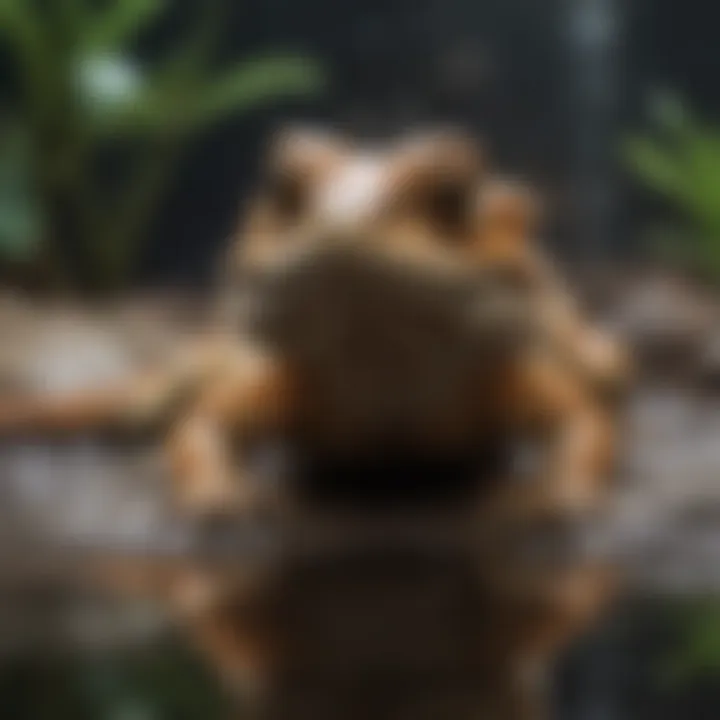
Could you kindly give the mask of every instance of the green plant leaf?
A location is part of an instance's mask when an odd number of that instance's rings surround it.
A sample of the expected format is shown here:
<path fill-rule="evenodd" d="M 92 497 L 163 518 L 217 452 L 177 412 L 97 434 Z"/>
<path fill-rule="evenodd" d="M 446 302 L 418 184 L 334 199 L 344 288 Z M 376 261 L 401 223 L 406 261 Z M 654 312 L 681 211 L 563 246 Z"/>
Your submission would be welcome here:
<path fill-rule="evenodd" d="M 15 58 L 20 64 L 29 82 L 38 87 L 48 74 L 48 63 L 51 56 L 48 45 L 47 30 L 39 10 L 26 0 L 0 0 L 0 32 L 12 48 Z"/>
<path fill-rule="evenodd" d="M 6 128 L 0 146 L 0 256 L 15 261 L 25 261 L 31 259 L 39 249 L 41 237 L 41 214 L 38 198 L 32 186 L 31 177 L 29 139 L 20 127 Z"/>
<path fill-rule="evenodd" d="M 0 29 L 9 30 L 16 28 L 34 20 L 35 14 L 27 2 L 22 0 L 0 0 Z"/>
<path fill-rule="evenodd" d="M 198 79 L 197 86 L 180 85 L 180 90 L 146 82 L 142 92 L 127 102 L 104 107 L 104 113 L 94 116 L 94 133 L 100 136 L 182 136 L 212 124 L 235 113 L 246 112 L 264 103 L 287 97 L 315 93 L 323 86 L 323 76 L 316 63 L 301 57 L 271 57 L 245 61 L 214 80 Z"/>
<path fill-rule="evenodd" d="M 303 95 L 318 92 L 324 84 L 324 79 L 321 69 L 315 62 L 303 57 L 282 56 L 267 56 L 244 61 L 215 80 L 196 98 L 191 98 L 192 102 L 186 109 L 190 124 L 195 127 L 207 125 L 237 111 L 251 108 L 265 102 L 292 95 Z"/>
<path fill-rule="evenodd" d="M 651 94 L 648 104 L 648 110 L 653 122 L 660 128 L 669 131 L 676 131 L 684 127 L 691 122 L 690 111 L 686 104 L 676 94 L 666 90 L 657 90 Z"/>
<path fill-rule="evenodd" d="M 654 190 L 674 198 L 684 198 L 687 194 L 687 179 L 680 160 L 671 151 L 649 137 L 636 136 L 626 140 L 622 147 L 623 156 L 631 170 L 649 187 Z"/>
<path fill-rule="evenodd" d="M 665 197 L 689 226 L 687 236 L 693 238 L 692 248 L 698 263 L 712 270 L 720 279 L 720 132 L 697 119 L 685 103 L 673 95 L 666 93 L 656 98 L 653 115 L 657 132 L 652 135 L 632 136 L 624 142 L 621 149 L 626 165 L 645 186 Z"/>
<path fill-rule="evenodd" d="M 130 58 L 118 53 L 95 53 L 82 56 L 78 60 L 75 72 L 75 83 L 81 100 L 87 104 L 103 107 L 108 106 L 122 106 L 135 102 L 143 89 L 144 79 L 142 69 Z"/>
<path fill-rule="evenodd" d="M 138 34 L 155 20 L 167 8 L 166 0 L 113 0 L 109 7 L 101 11 L 87 23 L 84 38 L 85 47 L 107 51 L 116 51 L 122 49 L 135 40 Z"/>
<path fill-rule="evenodd" d="M 677 649 L 673 665 L 676 678 L 681 681 L 702 675 L 716 676 L 720 675 L 720 607 L 715 603 L 708 603 L 702 602 L 689 604 L 685 617 L 681 618 L 681 634 L 680 645 Z"/>

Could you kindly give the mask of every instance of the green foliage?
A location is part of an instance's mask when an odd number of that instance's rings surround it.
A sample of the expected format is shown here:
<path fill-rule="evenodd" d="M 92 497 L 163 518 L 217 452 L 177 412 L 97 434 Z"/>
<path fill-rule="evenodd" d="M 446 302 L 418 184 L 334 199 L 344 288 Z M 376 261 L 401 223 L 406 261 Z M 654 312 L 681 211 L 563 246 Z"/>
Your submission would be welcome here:
<path fill-rule="evenodd" d="M 103 11 L 86 13 L 81 25 L 83 46 L 87 49 L 93 49 L 108 52 L 118 50 L 134 39 L 138 32 L 155 20 L 166 8 L 166 2 L 162 0 L 126 0 L 119 2 L 110 3 Z M 78 0 L 66 0 L 71 3 L 78 4 Z"/>
<path fill-rule="evenodd" d="M 653 129 L 645 134 L 632 136 L 625 141 L 622 149 L 627 166 L 642 183 L 665 198 L 678 213 L 684 223 L 683 232 L 665 232 L 689 244 L 687 255 L 720 279 L 720 130 L 699 120 L 686 105 L 672 95 L 659 95 L 652 106 Z"/>
<path fill-rule="evenodd" d="M 8 127 L 0 137 L 0 254 L 13 261 L 20 262 L 30 260 L 38 250 L 41 236 L 40 212 L 29 171 L 29 155 L 28 138 L 21 128 Z"/>
<path fill-rule="evenodd" d="M 665 668 L 665 678 L 674 684 L 684 684 L 697 678 L 720 677 L 720 603 L 716 600 L 683 602 L 668 619 L 677 629 L 678 643 L 673 649 L 673 654 Z"/>
<path fill-rule="evenodd" d="M 53 655 L 42 654 L 5 661 L 0 671 L 0 693 L 2 697 L 3 717 L 33 720 L 180 720 L 220 720 L 228 716 L 228 699 L 221 693 L 215 678 L 208 670 L 201 658 L 196 657 L 184 644 L 171 641 L 107 653 Z"/>
<path fill-rule="evenodd" d="M 187 37 L 177 38 L 171 50 L 151 63 L 138 61 L 133 54 L 138 37 L 162 19 L 168 3 L 161 0 L 50 0 L 42 4 L 33 0 L 0 0 L 0 39 L 14 56 L 22 88 L 21 102 L 9 112 L 13 133 L 18 129 L 27 135 L 26 149 L 0 159 L 0 258 L 10 253 L 42 251 L 63 267 L 63 275 L 74 285 L 108 288 L 124 284 L 133 268 L 154 211 L 172 181 L 184 151 L 198 134 L 223 120 L 280 97 L 319 91 L 323 79 L 317 66 L 308 59 L 279 54 L 267 54 L 218 68 L 213 54 L 224 27 L 225 0 L 196 0 L 195 14 Z M 97 159 L 120 147 L 117 176 L 124 179 L 111 188 L 97 179 Z M 14 134 L 7 134 L 3 143 L 12 146 Z M 39 218 L 28 219 L 39 210 Z M 53 230 L 40 234 L 41 227 Z"/>

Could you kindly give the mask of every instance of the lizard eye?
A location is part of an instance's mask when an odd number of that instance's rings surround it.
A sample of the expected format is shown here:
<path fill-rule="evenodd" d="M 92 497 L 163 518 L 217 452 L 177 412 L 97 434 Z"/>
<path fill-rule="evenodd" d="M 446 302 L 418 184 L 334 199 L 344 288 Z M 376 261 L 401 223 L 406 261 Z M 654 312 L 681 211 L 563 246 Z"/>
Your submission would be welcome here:
<path fill-rule="evenodd" d="M 463 230 L 467 228 L 470 217 L 473 188 L 470 184 L 459 180 L 438 178 L 437 183 L 429 188 L 424 202 L 429 219 L 441 232 L 445 236 L 452 238 L 458 238 L 462 236 Z"/>
<path fill-rule="evenodd" d="M 482 162 L 479 149 L 474 140 L 461 134 L 441 133 L 413 139 L 401 151 L 395 169 L 394 186 L 397 190 L 399 198 L 409 203 L 415 215 L 430 223 L 434 231 L 443 238 L 454 241 L 468 236 L 478 187 L 482 174 Z"/>
<path fill-rule="evenodd" d="M 272 210 L 283 224 L 292 224 L 300 218 L 306 206 L 308 197 L 306 186 L 302 178 L 295 174 L 278 170 L 270 174 L 267 180 L 267 194 Z"/>
<path fill-rule="evenodd" d="M 346 143 L 341 139 L 330 134 L 315 130 L 296 128 L 287 128 L 276 135 L 272 142 L 266 162 L 266 173 L 265 177 L 266 195 L 272 211 L 282 223 L 291 224 L 299 220 L 307 210 L 311 197 L 311 191 L 321 177 L 325 176 L 344 156 L 347 151 Z"/>

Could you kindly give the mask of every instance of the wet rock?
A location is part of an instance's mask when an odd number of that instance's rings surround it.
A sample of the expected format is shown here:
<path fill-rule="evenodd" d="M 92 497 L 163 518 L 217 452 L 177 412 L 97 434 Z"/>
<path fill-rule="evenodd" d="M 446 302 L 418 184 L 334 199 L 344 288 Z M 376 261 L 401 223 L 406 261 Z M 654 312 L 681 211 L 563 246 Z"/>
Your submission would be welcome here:
<path fill-rule="evenodd" d="M 640 372 L 645 376 L 695 379 L 704 363 L 709 364 L 711 357 L 717 359 L 720 368 L 720 346 L 714 349 L 712 356 L 708 354 L 710 340 L 716 332 L 720 315 L 720 304 L 717 299 L 699 287 L 681 278 L 669 276 L 657 276 L 641 280 L 620 294 L 612 315 L 611 323 L 629 344 L 639 365 Z"/>
<path fill-rule="evenodd" d="M 720 396 L 720 328 L 714 331 L 704 345 L 698 364 L 698 386 L 700 390 L 714 396 Z"/>

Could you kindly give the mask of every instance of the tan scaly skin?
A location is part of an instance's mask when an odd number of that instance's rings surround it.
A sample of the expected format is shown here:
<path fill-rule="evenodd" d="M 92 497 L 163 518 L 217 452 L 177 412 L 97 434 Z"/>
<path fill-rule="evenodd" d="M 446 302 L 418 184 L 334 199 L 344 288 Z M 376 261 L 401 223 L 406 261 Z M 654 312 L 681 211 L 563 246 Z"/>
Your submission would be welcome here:
<path fill-rule="evenodd" d="M 0 402 L 0 432 L 73 432 L 88 427 L 142 424 L 184 398 L 166 440 L 178 501 L 187 511 L 205 514 L 252 509 L 260 502 L 242 455 L 247 440 L 282 433 L 296 434 L 305 445 L 331 452 L 363 453 L 399 436 L 409 449 L 449 453 L 471 449 L 499 428 L 515 433 L 541 435 L 548 445 L 547 461 L 535 483 L 504 488 L 480 513 L 527 519 L 539 513 L 574 517 L 599 508 L 607 496 L 615 443 L 613 410 L 601 401 L 600 388 L 622 384 L 627 368 L 620 347 L 585 321 L 533 243 L 535 220 L 532 201 L 525 189 L 485 178 L 477 146 L 464 135 L 450 132 L 414 137 L 374 153 L 361 152 L 343 139 L 308 133 L 282 134 L 267 160 L 269 182 L 254 198 L 226 261 L 227 291 L 238 294 L 242 314 L 222 337 L 203 341 L 172 365 L 120 387 L 57 399 L 15 399 Z M 547 603 L 517 644 L 518 659 L 544 659 L 588 621 L 606 590 L 604 575 L 593 566 L 563 583 L 544 577 Z M 502 289 L 493 298 L 519 299 L 531 312 L 536 337 L 493 357 L 493 334 L 479 336 L 473 311 L 486 308 L 488 278 Z M 261 677 L 272 642 L 255 637 L 234 647 L 218 629 L 229 620 L 226 610 L 206 616 L 196 628 L 217 661 L 232 673 L 255 663 L 253 671 Z M 512 323 L 498 311 L 500 329 Z"/>

